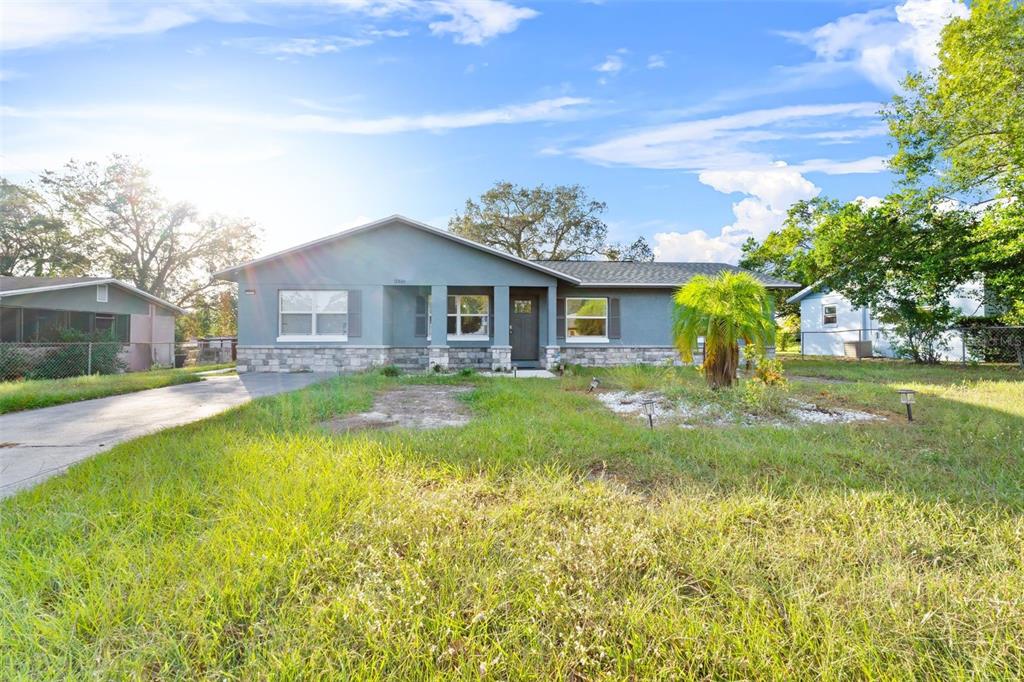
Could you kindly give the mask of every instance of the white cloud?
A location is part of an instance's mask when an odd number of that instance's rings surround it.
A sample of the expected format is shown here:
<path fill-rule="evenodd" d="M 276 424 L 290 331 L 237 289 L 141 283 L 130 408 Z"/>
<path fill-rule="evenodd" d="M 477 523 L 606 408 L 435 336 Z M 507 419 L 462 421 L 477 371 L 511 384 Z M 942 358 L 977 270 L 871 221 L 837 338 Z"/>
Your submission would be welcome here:
<path fill-rule="evenodd" d="M 592 68 L 593 70 L 601 73 L 616 74 L 622 70 L 624 66 L 624 61 L 619 55 L 615 54 L 606 57 L 604 61 Z"/>
<path fill-rule="evenodd" d="M 872 156 L 850 161 L 838 161 L 827 159 L 811 159 L 795 164 L 793 168 L 801 172 L 820 172 L 829 175 L 862 174 L 870 174 L 884 171 L 887 167 L 887 157 L 879 156 Z"/>
<path fill-rule="evenodd" d="M 207 18 L 232 22 L 245 21 L 249 18 L 241 7 L 227 3 L 180 3 L 158 6 L 117 2 L 10 2 L 5 4 L 0 19 L 2 49 L 9 50 L 43 47 L 65 42 L 79 42 L 121 36 L 159 33 Z"/>
<path fill-rule="evenodd" d="M 656 260 L 661 261 L 735 262 L 739 259 L 739 253 L 738 249 L 716 237 L 712 237 L 702 230 L 694 230 L 686 232 L 665 232 L 655 233 L 653 249 Z"/>
<path fill-rule="evenodd" d="M 709 186 L 722 193 L 732 193 L 741 192 L 756 197 L 772 208 L 785 208 L 795 201 L 816 196 L 819 190 L 814 184 L 807 180 L 797 171 L 783 163 L 769 168 L 758 170 L 712 170 L 701 172 L 698 177 L 701 183 Z"/>
<path fill-rule="evenodd" d="M 431 4 L 437 14 L 449 17 L 442 21 L 434 21 L 429 24 L 430 30 L 436 35 L 453 34 L 455 42 L 460 44 L 479 45 L 496 36 L 514 31 L 521 21 L 536 17 L 539 13 L 533 9 L 515 6 L 501 0 L 437 0 Z"/>
<path fill-rule="evenodd" d="M 800 128 L 821 119 L 835 119 L 841 117 L 860 118 L 875 117 L 880 105 L 871 101 L 854 103 L 819 105 L 799 105 L 749 111 L 712 118 L 690 120 L 632 131 L 599 143 L 573 150 L 579 158 L 605 165 L 621 164 L 647 168 L 701 170 L 721 168 L 738 169 L 769 165 L 774 161 L 769 155 L 751 148 L 754 143 L 787 139 L 800 134 Z"/>
<path fill-rule="evenodd" d="M 809 133 L 804 136 L 808 139 L 820 140 L 824 144 L 848 144 L 858 140 L 873 137 L 880 137 L 888 134 L 888 129 L 885 125 L 880 124 L 863 127 Z"/>
<path fill-rule="evenodd" d="M 876 116 L 879 105 L 873 101 L 823 105 L 800 105 L 748 111 L 710 118 L 689 120 L 631 131 L 597 144 L 572 150 L 578 157 L 603 165 L 627 165 L 645 168 L 684 170 L 697 173 L 700 182 L 722 193 L 747 195 L 732 205 L 733 222 L 722 227 L 719 236 L 711 236 L 704 230 L 659 232 L 655 236 L 655 252 L 660 259 L 698 260 L 717 259 L 736 262 L 743 242 L 750 237 L 760 239 L 781 226 L 791 203 L 816 197 L 821 190 L 802 173 L 818 172 L 828 174 L 873 173 L 884 170 L 886 158 L 878 156 L 843 161 L 815 158 L 788 165 L 758 146 L 768 142 L 801 141 L 819 138 L 829 140 L 868 135 L 864 127 L 820 131 L 823 125 L 833 126 Z"/>
<path fill-rule="evenodd" d="M 290 57 L 299 56 L 310 57 L 325 54 L 337 53 L 343 50 L 372 44 L 373 40 L 366 38 L 358 38 L 338 36 L 328 36 L 326 37 L 292 38 L 283 40 L 264 38 L 244 38 L 229 40 L 223 43 L 228 46 L 249 49 L 262 54 L 275 55 L 281 57 Z"/>
<path fill-rule="evenodd" d="M 156 4 L 120 2 L 113 0 L 97 0 L 88 2 L 8 2 L 0 16 L 1 49 L 8 50 L 46 47 L 62 43 L 101 40 L 122 36 L 160 33 L 204 20 L 227 22 L 273 24 L 275 19 L 269 10 L 282 7 L 285 12 L 300 9 L 306 13 L 329 13 L 339 10 L 361 14 L 375 20 L 395 19 L 426 23 L 434 35 L 450 35 L 460 44 L 480 45 L 494 37 L 514 31 L 521 22 L 539 15 L 536 10 L 511 4 L 501 0 L 272 0 L 262 3 L 248 3 L 241 0 L 180 0 Z M 372 27 L 363 32 L 369 38 L 401 37 L 409 34 L 407 29 Z M 329 45 L 317 46 L 296 45 L 289 54 L 305 56 L 333 51 Z"/>
<path fill-rule="evenodd" d="M 308 133 L 312 132 L 361 135 L 380 135 L 420 131 L 440 132 L 450 130 L 486 126 L 570 119 L 575 116 L 579 107 L 590 102 L 586 98 L 561 97 L 527 103 L 477 110 L 408 116 L 402 115 L 374 118 L 346 118 L 309 114 L 289 115 L 190 107 L 138 106 L 108 106 L 88 108 L 27 110 L 0 106 L 0 115 L 11 118 L 34 119 L 53 124 L 69 121 L 97 120 L 105 122 L 128 121 L 169 121 L 232 126 L 246 126 L 281 132 Z"/>
<path fill-rule="evenodd" d="M 653 54 L 648 57 L 647 64 L 647 69 L 657 69 L 666 68 L 667 64 L 663 56 L 659 54 Z"/>
<path fill-rule="evenodd" d="M 784 32 L 786 36 L 812 49 L 818 58 L 827 64 L 853 68 L 880 87 L 895 91 L 907 72 L 933 68 L 938 63 L 937 50 L 942 28 L 953 18 L 965 18 L 970 14 L 967 6 L 958 0 L 909 0 L 893 8 L 879 9 L 848 15 L 806 32 Z"/>
<path fill-rule="evenodd" d="M 883 198 L 878 196 L 872 196 L 866 197 L 861 195 L 856 197 L 853 201 L 859 204 L 864 208 L 875 208 L 882 205 L 883 201 Z"/>
<path fill-rule="evenodd" d="M 739 259 L 742 244 L 749 238 L 763 239 L 768 233 L 782 226 L 789 206 L 796 201 L 813 198 L 820 193 L 820 189 L 801 175 L 798 171 L 782 163 L 769 168 L 758 170 L 722 171 L 704 171 L 697 176 L 701 182 L 723 193 L 742 193 L 750 195 L 733 204 L 734 222 L 723 227 L 718 236 L 710 236 L 703 230 L 683 232 L 663 232 L 655 234 L 655 255 L 660 260 L 676 260 L 691 261 L 718 260 L 735 263 Z"/>

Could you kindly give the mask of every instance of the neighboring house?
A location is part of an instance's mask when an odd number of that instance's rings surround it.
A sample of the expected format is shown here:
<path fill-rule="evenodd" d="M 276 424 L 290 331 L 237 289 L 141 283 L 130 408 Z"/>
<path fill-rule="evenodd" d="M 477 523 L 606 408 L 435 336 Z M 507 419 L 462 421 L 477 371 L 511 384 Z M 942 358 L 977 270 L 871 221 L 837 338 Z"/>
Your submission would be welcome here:
<path fill-rule="evenodd" d="M 127 345 L 125 361 L 130 370 L 148 369 L 154 362 L 170 365 L 173 361 L 174 320 L 183 310 L 146 292 L 112 278 L 88 277 L 67 278 L 2 276 L 0 280 L 0 342 L 35 343 L 60 342 L 63 330 L 69 329 L 93 336 L 110 336 Z"/>
<path fill-rule="evenodd" d="M 238 371 L 354 370 L 390 363 L 409 369 L 468 367 L 499 370 L 521 367 L 551 367 L 560 361 L 594 366 L 663 361 L 677 358 L 671 335 L 672 291 L 695 275 L 739 270 L 732 265 L 704 263 L 566 262 L 524 260 L 402 216 L 392 216 L 225 270 L 216 276 L 238 283 Z M 759 275 L 769 288 L 799 288 L 796 284 Z"/>
<path fill-rule="evenodd" d="M 894 357 L 892 326 L 880 321 L 868 307 L 854 306 L 845 296 L 816 285 L 811 285 L 798 292 L 788 299 L 789 303 L 800 303 L 801 347 L 802 354 L 841 356 L 852 353 L 847 348 L 847 343 L 857 341 L 871 342 L 871 355 L 881 357 Z M 970 284 L 962 287 L 949 297 L 949 303 L 967 317 L 985 315 L 984 290 L 980 284 Z M 944 336 L 945 349 L 939 354 L 941 360 L 961 360 L 964 351 L 960 333 L 950 332 Z"/>

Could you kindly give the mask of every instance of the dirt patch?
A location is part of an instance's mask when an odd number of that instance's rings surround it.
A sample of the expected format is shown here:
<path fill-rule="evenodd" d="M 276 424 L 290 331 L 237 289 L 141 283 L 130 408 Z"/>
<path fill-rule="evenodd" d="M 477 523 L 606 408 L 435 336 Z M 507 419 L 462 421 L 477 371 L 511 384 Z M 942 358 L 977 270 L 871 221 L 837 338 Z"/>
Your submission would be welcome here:
<path fill-rule="evenodd" d="M 321 423 L 323 427 L 339 433 L 367 430 L 412 429 L 421 430 L 463 426 L 470 422 L 471 414 L 467 406 L 456 397 L 474 389 L 468 386 L 432 385 L 413 385 L 385 391 L 376 396 L 372 411 L 335 418 Z"/>
<path fill-rule="evenodd" d="M 653 412 L 655 424 L 666 422 L 684 428 L 693 428 L 697 426 L 727 426 L 732 425 L 755 426 L 786 426 L 798 424 L 824 424 L 878 421 L 885 418 L 871 413 L 848 409 L 828 408 L 793 399 L 789 400 L 790 407 L 784 416 L 770 417 L 744 413 L 733 413 L 719 409 L 712 405 L 694 405 L 681 401 L 672 401 L 659 392 L 602 391 L 595 394 L 598 400 L 616 414 L 645 421 L 647 420 L 643 407 L 644 403 L 653 403 Z"/>

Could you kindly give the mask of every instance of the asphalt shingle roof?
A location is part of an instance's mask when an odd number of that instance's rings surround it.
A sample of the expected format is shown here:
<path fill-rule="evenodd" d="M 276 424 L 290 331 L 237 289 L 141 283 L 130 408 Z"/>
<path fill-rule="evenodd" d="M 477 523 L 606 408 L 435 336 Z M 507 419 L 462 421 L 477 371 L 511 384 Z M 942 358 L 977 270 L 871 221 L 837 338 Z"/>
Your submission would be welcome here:
<path fill-rule="evenodd" d="M 716 275 L 723 272 L 750 272 L 735 266 L 722 263 L 692 262 L 628 262 L 600 261 L 542 261 L 534 261 L 546 267 L 566 274 L 581 280 L 583 285 L 607 284 L 661 286 L 672 287 L 680 286 L 696 275 Z M 794 288 L 799 289 L 801 285 L 774 277 L 751 272 L 751 273 L 768 288 Z"/>
<path fill-rule="evenodd" d="M 61 285 L 83 283 L 98 280 L 108 279 L 101 277 L 66 277 L 0 276 L 0 291 L 11 291 Z"/>

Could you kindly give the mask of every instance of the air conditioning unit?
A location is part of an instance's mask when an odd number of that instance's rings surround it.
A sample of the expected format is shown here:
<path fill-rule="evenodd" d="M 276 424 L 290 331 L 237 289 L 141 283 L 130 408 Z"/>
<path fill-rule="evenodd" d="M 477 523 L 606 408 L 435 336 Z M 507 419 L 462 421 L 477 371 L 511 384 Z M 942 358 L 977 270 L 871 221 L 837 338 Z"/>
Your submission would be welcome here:
<path fill-rule="evenodd" d="M 869 339 L 864 341 L 848 341 L 844 343 L 844 353 L 846 357 L 859 359 L 872 357 L 873 352 L 872 347 L 872 343 Z"/>

